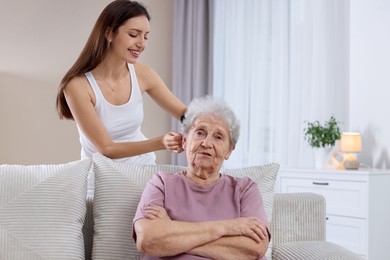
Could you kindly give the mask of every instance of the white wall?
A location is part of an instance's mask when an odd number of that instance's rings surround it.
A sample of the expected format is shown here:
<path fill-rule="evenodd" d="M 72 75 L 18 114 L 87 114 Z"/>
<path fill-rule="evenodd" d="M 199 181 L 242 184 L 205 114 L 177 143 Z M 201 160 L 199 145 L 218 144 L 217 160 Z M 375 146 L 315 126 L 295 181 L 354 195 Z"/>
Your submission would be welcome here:
<path fill-rule="evenodd" d="M 390 160 L 389 156 L 390 148 L 390 119 L 389 115 L 390 109 L 390 1 L 382 0 L 350 0 L 350 87 L 349 130 L 362 132 L 362 138 L 363 152 L 359 155 L 361 162 L 376 168 L 390 168 Z"/>
<path fill-rule="evenodd" d="M 98 16 L 110 0 L 36 0 L 32 1 L 26 0 L 18 1 L 0 0 L 0 155 L 0 163 L 21 163 L 21 164 L 66 162 L 79 159 L 80 149 L 76 127 L 73 121 L 59 120 L 55 108 L 55 99 L 58 85 L 63 75 L 73 63 L 83 47 Z M 169 0 L 159 1 L 143 0 L 152 16 L 150 41 L 141 61 L 152 66 L 169 86 L 171 82 L 171 52 L 173 1 Z M 162 134 L 170 130 L 169 116 L 155 105 L 150 99 L 146 98 L 144 129 L 145 134 L 150 137 Z M 170 159 L 168 152 L 158 152 L 158 163 L 168 163 Z"/>

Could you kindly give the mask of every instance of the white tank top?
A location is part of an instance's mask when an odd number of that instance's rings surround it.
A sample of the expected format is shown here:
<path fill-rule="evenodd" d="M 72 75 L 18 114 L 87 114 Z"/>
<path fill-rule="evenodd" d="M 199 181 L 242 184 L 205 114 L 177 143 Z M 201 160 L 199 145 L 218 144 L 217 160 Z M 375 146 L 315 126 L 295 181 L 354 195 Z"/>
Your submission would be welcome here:
<path fill-rule="evenodd" d="M 84 73 L 95 95 L 96 103 L 95 108 L 98 115 L 102 121 L 114 143 L 115 142 L 132 142 L 145 140 L 146 138 L 141 131 L 141 126 L 143 119 L 143 104 L 142 95 L 140 91 L 133 63 L 128 65 L 132 89 L 130 98 L 127 103 L 120 105 L 114 105 L 108 102 L 104 97 L 91 72 Z M 87 138 L 81 130 L 79 126 L 77 126 L 80 138 L 79 138 L 81 145 L 81 159 L 87 158 L 91 158 L 94 153 L 97 153 L 97 150 L 91 142 Z M 155 164 L 156 155 L 153 152 L 136 156 L 117 159 L 114 160 L 128 163 L 147 164 Z"/>

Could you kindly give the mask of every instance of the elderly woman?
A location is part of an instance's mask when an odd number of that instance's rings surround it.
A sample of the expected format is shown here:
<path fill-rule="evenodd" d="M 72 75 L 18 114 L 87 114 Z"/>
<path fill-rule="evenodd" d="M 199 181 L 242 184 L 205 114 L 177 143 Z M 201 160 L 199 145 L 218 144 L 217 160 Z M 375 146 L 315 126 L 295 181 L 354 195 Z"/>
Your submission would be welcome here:
<path fill-rule="evenodd" d="M 239 136 L 239 123 L 233 111 L 223 102 L 207 97 L 193 100 L 187 110 L 183 124 L 184 129 L 183 146 L 187 157 L 188 165 L 185 171 L 176 173 L 156 173 L 146 186 L 140 201 L 134 220 L 134 237 L 138 250 L 145 254 L 142 259 L 248 259 L 263 259 L 270 239 L 269 226 L 263 205 L 262 198 L 255 182 L 248 178 L 234 178 L 228 175 L 221 174 L 220 170 L 224 160 L 228 159 L 234 149 Z"/>

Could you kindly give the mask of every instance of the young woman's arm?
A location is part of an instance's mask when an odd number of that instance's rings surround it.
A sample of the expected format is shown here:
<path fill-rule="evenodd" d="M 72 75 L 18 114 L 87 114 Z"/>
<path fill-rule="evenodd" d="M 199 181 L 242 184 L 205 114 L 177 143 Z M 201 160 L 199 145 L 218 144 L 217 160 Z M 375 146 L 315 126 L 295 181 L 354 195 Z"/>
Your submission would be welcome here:
<path fill-rule="evenodd" d="M 138 155 L 154 151 L 167 149 L 175 151 L 181 151 L 181 135 L 174 132 L 170 132 L 163 136 L 156 137 L 148 140 L 136 142 L 125 142 L 117 143 L 113 142 L 106 129 L 96 112 L 93 103 L 94 95 L 85 77 L 74 77 L 67 85 L 64 92 L 69 107 L 76 122 L 83 132 L 100 153 L 110 158 L 120 158 Z"/>
<path fill-rule="evenodd" d="M 139 83 L 140 87 L 142 93 L 147 92 L 156 103 L 166 111 L 174 117 L 179 120 L 186 110 L 186 106 L 171 92 L 159 76 L 155 71 L 146 65 L 138 63 L 134 65 Z"/>

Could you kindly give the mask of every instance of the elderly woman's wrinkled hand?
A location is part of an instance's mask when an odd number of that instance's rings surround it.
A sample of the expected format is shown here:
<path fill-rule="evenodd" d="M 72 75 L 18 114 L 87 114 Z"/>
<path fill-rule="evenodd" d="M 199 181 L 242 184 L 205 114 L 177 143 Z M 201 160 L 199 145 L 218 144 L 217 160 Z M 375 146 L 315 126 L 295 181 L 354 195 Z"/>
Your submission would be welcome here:
<path fill-rule="evenodd" d="M 260 219 L 255 217 L 240 217 L 242 218 L 237 218 L 233 220 L 234 224 L 230 226 L 231 228 L 232 235 L 241 235 L 246 236 L 254 240 L 259 243 L 260 242 L 268 237 L 268 233 L 266 227 Z"/>
<path fill-rule="evenodd" d="M 162 207 L 157 205 L 150 205 L 143 208 L 143 211 L 145 218 L 152 220 L 158 219 L 162 219 L 171 220 L 166 211 L 165 208 Z"/>
<path fill-rule="evenodd" d="M 171 131 L 163 136 L 163 144 L 166 149 L 173 152 L 180 153 L 184 151 L 182 143 L 183 135 L 175 131 Z"/>

